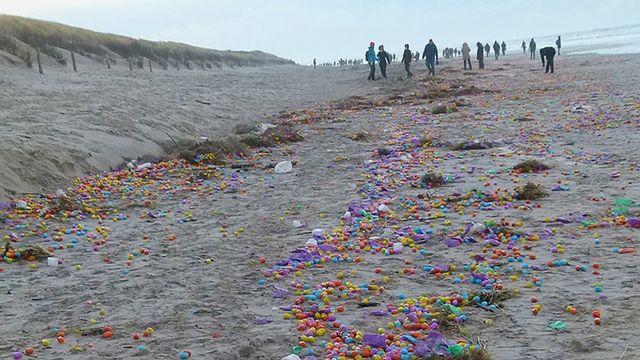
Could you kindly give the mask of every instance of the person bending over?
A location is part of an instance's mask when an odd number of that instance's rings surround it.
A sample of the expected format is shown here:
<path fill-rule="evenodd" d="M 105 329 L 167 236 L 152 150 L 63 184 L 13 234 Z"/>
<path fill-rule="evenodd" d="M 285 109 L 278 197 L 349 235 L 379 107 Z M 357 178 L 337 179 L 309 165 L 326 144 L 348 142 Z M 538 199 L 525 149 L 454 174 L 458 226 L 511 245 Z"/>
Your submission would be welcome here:
<path fill-rule="evenodd" d="M 554 73 L 554 58 L 556 54 L 556 51 L 554 47 L 545 47 L 540 49 L 540 57 L 542 60 L 542 64 L 544 68 L 545 66 L 545 59 L 546 61 L 546 69 L 545 73 L 549 72 Z"/>

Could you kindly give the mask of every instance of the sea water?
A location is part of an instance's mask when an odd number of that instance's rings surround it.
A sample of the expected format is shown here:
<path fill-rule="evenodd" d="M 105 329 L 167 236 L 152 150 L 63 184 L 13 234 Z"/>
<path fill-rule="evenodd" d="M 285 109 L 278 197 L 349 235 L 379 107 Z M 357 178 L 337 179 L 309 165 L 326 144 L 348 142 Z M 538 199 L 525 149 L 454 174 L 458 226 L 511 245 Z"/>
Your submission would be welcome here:
<path fill-rule="evenodd" d="M 571 54 L 591 53 L 606 54 L 617 54 L 640 53 L 640 24 L 630 25 L 577 32 L 553 34 L 539 37 L 534 37 L 538 49 L 548 46 L 555 46 L 555 42 L 559 34 L 562 40 L 562 53 Z M 521 45 L 523 40 L 527 45 L 527 54 L 528 52 L 528 45 L 531 38 L 516 39 L 506 42 L 510 53 L 522 52 Z"/>

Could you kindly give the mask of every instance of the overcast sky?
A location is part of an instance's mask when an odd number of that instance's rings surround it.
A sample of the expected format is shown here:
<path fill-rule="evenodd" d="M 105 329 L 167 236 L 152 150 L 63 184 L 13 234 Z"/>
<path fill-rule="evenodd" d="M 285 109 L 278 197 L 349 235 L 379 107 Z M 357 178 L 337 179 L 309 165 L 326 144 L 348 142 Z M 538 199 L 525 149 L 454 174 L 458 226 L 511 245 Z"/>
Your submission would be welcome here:
<path fill-rule="evenodd" d="M 461 42 L 525 39 L 534 36 L 560 34 L 575 31 L 640 23 L 640 0 L 383 0 L 102 0 L 0 0 L 0 13 L 19 15 L 55 21 L 75 26 L 153 40 L 172 40 L 215 49 L 262 50 L 303 63 L 309 63 L 315 56 L 320 61 L 332 61 L 341 57 L 361 57 L 371 40 L 385 44 L 388 51 L 400 53 L 404 43 L 410 43 L 414 49 L 421 49 L 428 38 L 433 38 L 441 48 L 450 45 L 460 46 Z"/>

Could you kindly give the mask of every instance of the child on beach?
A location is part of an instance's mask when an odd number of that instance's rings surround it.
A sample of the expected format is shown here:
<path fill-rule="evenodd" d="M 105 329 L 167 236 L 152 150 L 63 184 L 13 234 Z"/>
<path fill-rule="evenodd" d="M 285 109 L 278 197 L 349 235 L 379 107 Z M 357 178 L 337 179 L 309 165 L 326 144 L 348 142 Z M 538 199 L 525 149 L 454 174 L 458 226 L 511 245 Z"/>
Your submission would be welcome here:
<path fill-rule="evenodd" d="M 407 72 L 407 78 L 409 78 L 413 76 L 413 75 L 410 70 L 410 65 L 412 61 L 413 56 L 412 52 L 409 48 L 409 44 L 405 44 L 405 48 L 401 62 L 404 63 L 405 67 L 405 71 Z"/>

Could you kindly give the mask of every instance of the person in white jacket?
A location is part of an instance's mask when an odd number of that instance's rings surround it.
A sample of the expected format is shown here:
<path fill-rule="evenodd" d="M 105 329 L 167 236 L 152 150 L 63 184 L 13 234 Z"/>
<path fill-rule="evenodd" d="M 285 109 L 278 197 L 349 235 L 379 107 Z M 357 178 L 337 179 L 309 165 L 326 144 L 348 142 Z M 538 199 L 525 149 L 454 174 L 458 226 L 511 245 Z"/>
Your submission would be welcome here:
<path fill-rule="evenodd" d="M 467 42 L 463 43 L 461 51 L 463 59 L 464 65 L 464 70 L 467 70 L 467 63 L 469 67 L 469 70 L 473 70 L 472 69 L 470 58 L 470 53 L 471 49 L 469 47 Z"/>

